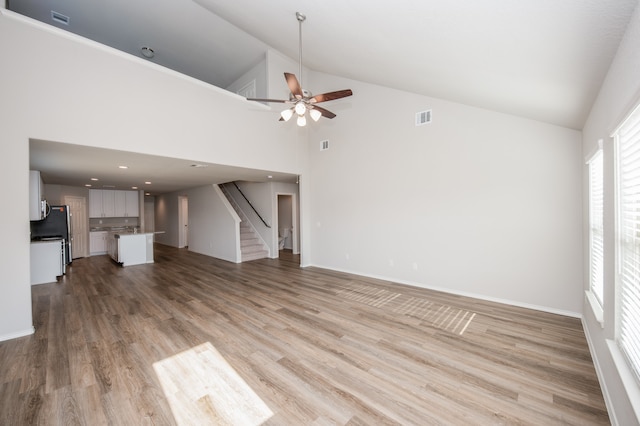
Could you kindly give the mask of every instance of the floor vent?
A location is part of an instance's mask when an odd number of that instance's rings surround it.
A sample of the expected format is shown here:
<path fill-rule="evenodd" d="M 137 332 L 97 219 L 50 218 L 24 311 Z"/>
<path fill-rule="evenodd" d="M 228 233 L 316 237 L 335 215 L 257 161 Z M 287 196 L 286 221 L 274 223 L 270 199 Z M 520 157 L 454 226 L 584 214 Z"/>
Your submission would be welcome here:
<path fill-rule="evenodd" d="M 327 140 L 322 140 L 320 144 L 320 151 L 328 150 L 329 148 L 329 141 Z"/>
<path fill-rule="evenodd" d="M 416 126 L 419 126 L 430 123 L 432 120 L 432 110 L 427 110 L 420 112 L 416 113 Z"/>
<path fill-rule="evenodd" d="M 69 21 L 70 19 L 69 17 L 57 12 L 53 11 L 51 11 L 51 16 L 52 20 L 58 23 L 65 25 L 69 25 Z"/>

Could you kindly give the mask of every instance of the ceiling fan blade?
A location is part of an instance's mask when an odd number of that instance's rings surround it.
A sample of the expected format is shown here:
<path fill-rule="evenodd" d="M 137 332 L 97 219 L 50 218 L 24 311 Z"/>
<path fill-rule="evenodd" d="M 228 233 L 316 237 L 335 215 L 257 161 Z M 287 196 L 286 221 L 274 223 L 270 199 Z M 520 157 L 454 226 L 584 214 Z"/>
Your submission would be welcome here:
<path fill-rule="evenodd" d="M 310 102 L 315 103 L 324 102 L 342 98 L 345 97 L 350 96 L 354 93 L 350 89 L 341 90 L 317 95 L 316 95 L 309 99 Z"/>
<path fill-rule="evenodd" d="M 294 74 L 288 73 L 284 72 L 286 73 L 284 73 L 287 84 L 292 94 L 298 99 L 302 99 L 303 95 L 302 90 L 298 81 L 298 80 Z"/>
<path fill-rule="evenodd" d="M 288 103 L 291 101 L 285 100 L 266 99 L 256 98 L 245 98 L 249 101 L 265 102 L 284 103 Z"/>
<path fill-rule="evenodd" d="M 312 108 L 317 110 L 325 117 L 331 119 L 337 116 L 333 113 L 332 112 L 325 109 L 316 105 L 313 105 Z"/>

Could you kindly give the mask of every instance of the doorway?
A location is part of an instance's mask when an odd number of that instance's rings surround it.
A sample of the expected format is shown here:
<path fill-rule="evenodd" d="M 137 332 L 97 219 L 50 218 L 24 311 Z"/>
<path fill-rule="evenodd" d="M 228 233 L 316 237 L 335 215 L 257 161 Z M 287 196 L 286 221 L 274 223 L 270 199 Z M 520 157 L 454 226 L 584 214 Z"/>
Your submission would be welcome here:
<path fill-rule="evenodd" d="M 299 254 L 297 223 L 297 203 L 295 194 L 279 194 L 277 196 L 277 204 L 278 208 L 277 213 L 277 224 L 279 249 L 290 250 L 294 254 Z"/>
<path fill-rule="evenodd" d="M 188 196 L 178 196 L 178 227 L 179 225 L 178 234 L 178 248 L 188 248 Z"/>
<path fill-rule="evenodd" d="M 87 235 L 88 237 L 87 226 L 86 197 L 66 196 L 64 198 L 64 203 L 69 206 L 70 222 L 70 236 L 72 251 L 72 258 L 74 259 L 88 256 L 88 252 Z"/>

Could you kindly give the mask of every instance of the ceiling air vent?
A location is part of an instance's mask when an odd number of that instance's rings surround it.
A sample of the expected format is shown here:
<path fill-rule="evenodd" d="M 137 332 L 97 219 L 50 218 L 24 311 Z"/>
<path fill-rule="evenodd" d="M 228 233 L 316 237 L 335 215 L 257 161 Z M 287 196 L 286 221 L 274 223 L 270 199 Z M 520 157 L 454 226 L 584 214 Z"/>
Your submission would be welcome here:
<path fill-rule="evenodd" d="M 322 140 L 320 144 L 320 151 L 328 150 L 329 148 L 329 141 L 327 140 Z"/>
<path fill-rule="evenodd" d="M 419 126 L 430 123 L 432 120 L 432 110 L 427 110 L 420 112 L 416 113 L 416 126 Z"/>
<path fill-rule="evenodd" d="M 53 11 L 51 11 L 51 16 L 52 20 L 58 23 L 65 25 L 69 25 L 69 21 L 70 19 L 69 17 L 57 12 Z"/>

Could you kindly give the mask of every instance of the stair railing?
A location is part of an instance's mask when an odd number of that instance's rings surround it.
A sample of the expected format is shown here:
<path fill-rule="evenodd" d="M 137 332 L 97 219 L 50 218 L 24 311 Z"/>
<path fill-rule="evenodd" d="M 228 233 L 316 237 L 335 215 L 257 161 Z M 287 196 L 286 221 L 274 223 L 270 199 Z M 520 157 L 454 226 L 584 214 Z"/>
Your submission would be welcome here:
<path fill-rule="evenodd" d="M 271 228 L 271 227 L 263 218 L 258 212 L 255 208 L 235 182 L 232 182 L 235 187 L 242 196 L 247 202 L 252 209 L 267 228 Z"/>

